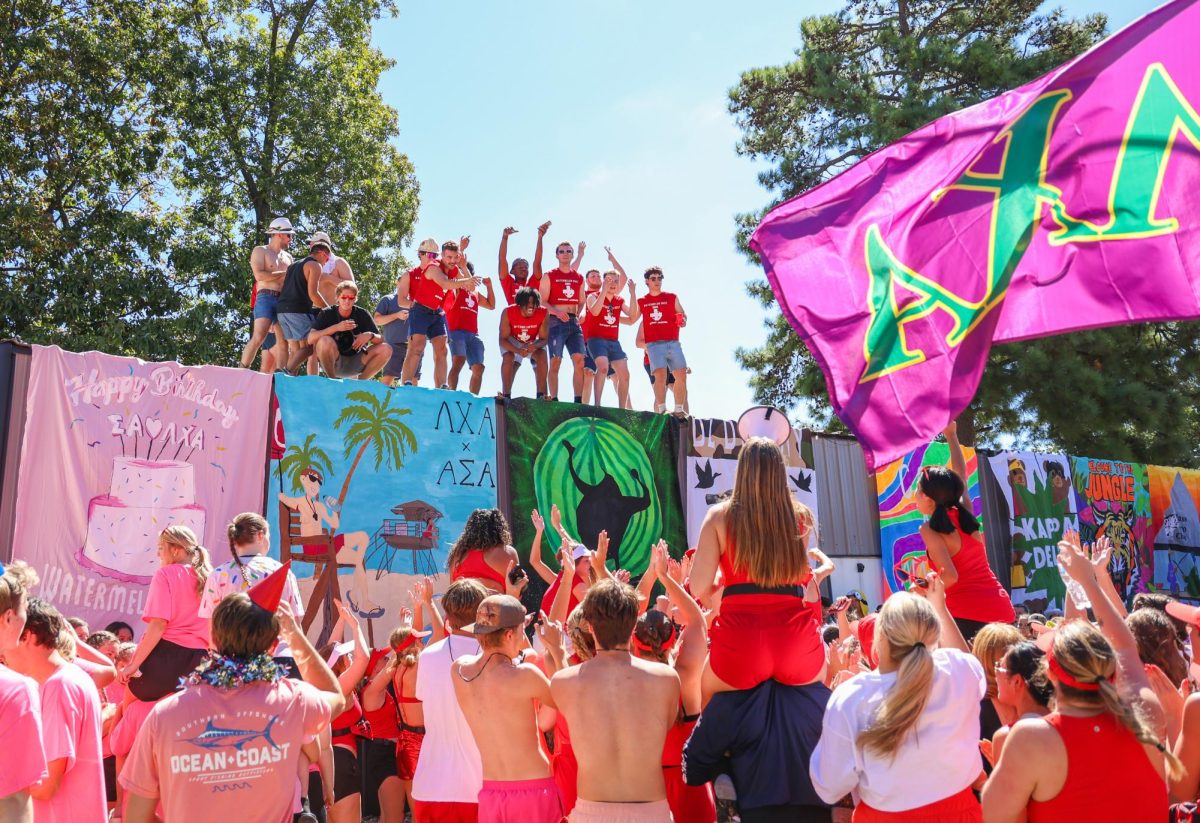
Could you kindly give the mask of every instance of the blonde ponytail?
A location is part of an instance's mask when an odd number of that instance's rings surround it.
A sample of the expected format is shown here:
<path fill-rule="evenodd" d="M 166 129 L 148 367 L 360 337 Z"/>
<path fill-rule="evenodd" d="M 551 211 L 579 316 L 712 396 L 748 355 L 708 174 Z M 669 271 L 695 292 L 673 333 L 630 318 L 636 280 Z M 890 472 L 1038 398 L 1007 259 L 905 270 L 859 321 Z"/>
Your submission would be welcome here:
<path fill-rule="evenodd" d="M 939 625 L 937 617 L 931 606 L 922 598 L 899 592 L 886 601 L 879 615 L 877 626 L 877 645 L 882 636 L 884 649 L 890 660 L 897 665 L 897 679 L 876 710 L 870 726 L 858 735 L 856 742 L 866 750 L 879 756 L 894 758 L 905 739 L 917 724 L 928 700 L 932 688 L 934 673 L 932 650 L 939 636 Z"/>
<path fill-rule="evenodd" d="M 1175 781 L 1183 774 L 1183 767 L 1181 762 L 1164 742 L 1158 739 L 1139 707 L 1124 699 L 1113 682 L 1117 667 L 1116 653 L 1105 637 L 1095 627 L 1081 621 L 1074 621 L 1056 632 L 1052 653 L 1057 665 L 1078 683 L 1098 685 L 1098 691 L 1075 688 L 1059 679 L 1057 685 L 1059 692 L 1073 703 L 1097 705 L 1111 714 L 1143 744 L 1157 749 L 1163 754 L 1168 778 Z"/>
<path fill-rule="evenodd" d="M 187 556 L 187 562 L 194 572 L 197 579 L 197 593 L 202 595 L 208 578 L 212 570 L 211 560 L 206 549 L 199 544 L 198 536 L 188 527 L 180 525 L 172 525 L 164 529 L 160 534 L 160 539 L 169 544 L 184 550 Z"/>

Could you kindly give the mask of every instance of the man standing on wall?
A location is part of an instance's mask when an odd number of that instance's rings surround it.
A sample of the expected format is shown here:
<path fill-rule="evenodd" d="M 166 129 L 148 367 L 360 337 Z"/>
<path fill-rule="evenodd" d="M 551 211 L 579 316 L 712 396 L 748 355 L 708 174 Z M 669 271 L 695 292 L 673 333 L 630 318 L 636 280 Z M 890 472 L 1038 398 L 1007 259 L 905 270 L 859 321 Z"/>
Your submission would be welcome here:
<path fill-rule="evenodd" d="M 240 363 L 243 368 L 252 367 L 255 356 L 266 339 L 268 334 L 277 321 L 277 306 L 287 269 L 294 262 L 288 250 L 295 231 L 287 218 L 281 217 L 272 221 L 267 232 L 269 239 L 267 245 L 255 246 L 249 259 L 255 290 L 252 334 L 242 353 Z"/>
<path fill-rule="evenodd" d="M 584 279 L 573 266 L 574 250 L 569 242 L 561 242 L 556 247 L 557 266 L 543 275 L 542 262 L 544 236 L 552 224 L 548 221 L 538 228 L 538 236 L 534 259 L 533 278 L 539 281 L 539 290 L 542 304 L 547 307 L 550 315 L 548 352 L 550 357 L 548 377 L 549 393 L 552 398 L 558 399 L 558 376 L 564 349 L 570 355 L 573 366 L 572 382 L 574 402 L 581 403 L 584 377 L 584 341 L 579 319 L 580 310 L 584 296 Z M 581 259 L 586 243 L 580 242 Z"/>

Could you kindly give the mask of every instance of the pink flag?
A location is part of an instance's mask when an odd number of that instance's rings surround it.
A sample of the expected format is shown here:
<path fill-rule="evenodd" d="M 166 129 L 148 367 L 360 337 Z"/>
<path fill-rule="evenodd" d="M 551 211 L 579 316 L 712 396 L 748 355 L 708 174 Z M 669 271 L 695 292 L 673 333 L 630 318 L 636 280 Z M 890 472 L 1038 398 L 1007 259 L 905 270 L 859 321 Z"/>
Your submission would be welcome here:
<path fill-rule="evenodd" d="M 975 393 L 992 344 L 1103 326 L 1200 317 L 1200 51 L 1195 42 L 1200 16 L 1195 0 L 1179 0 L 1157 9 L 1064 66 L 1018 89 L 934 121 L 809 192 L 780 205 L 766 216 L 751 240 L 786 316 L 825 373 L 834 411 L 859 436 L 871 467 L 885 464 L 931 439 L 966 407 Z"/>

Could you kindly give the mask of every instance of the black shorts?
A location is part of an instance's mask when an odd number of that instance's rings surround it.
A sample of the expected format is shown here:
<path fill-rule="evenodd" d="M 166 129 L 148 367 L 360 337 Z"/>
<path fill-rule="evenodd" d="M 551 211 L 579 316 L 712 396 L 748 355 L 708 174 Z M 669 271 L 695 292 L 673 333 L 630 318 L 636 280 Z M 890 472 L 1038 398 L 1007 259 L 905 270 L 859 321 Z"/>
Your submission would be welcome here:
<path fill-rule="evenodd" d="M 117 798 L 116 795 L 117 781 L 115 761 L 116 757 L 111 755 L 103 759 L 103 766 L 105 782 L 106 798 L 107 802 L 115 802 Z"/>
<path fill-rule="evenodd" d="M 652 385 L 654 382 L 654 375 L 649 363 L 643 360 L 643 365 Z M 672 385 L 676 382 L 672 372 L 668 370 L 667 375 L 668 376 L 667 385 Z"/>
<path fill-rule="evenodd" d="M 342 746 L 336 745 L 333 747 L 334 759 L 334 796 L 335 802 L 361 792 L 361 775 L 358 756 L 354 753 Z"/>
<path fill-rule="evenodd" d="M 128 689 L 137 699 L 148 702 L 154 702 L 180 689 L 180 679 L 191 673 L 208 655 L 207 650 L 188 648 L 161 638 L 157 644 L 140 666 L 140 676 L 129 680 Z"/>
<path fill-rule="evenodd" d="M 362 742 L 360 750 L 364 760 L 362 768 L 364 778 L 363 787 L 365 793 L 375 794 L 384 781 L 390 778 L 398 778 L 398 771 L 396 755 L 396 741 L 387 739 L 367 739 Z"/>

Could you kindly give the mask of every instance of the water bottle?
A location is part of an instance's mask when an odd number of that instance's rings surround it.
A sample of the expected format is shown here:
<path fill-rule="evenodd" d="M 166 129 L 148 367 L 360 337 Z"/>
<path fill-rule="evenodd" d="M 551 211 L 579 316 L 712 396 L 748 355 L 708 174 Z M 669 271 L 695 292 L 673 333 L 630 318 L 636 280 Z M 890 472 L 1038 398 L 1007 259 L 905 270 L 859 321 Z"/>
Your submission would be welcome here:
<path fill-rule="evenodd" d="M 1086 610 L 1091 608 L 1090 600 L 1082 585 L 1068 575 L 1061 562 L 1058 560 L 1057 565 L 1060 576 L 1064 582 L 1069 596 L 1079 610 Z"/>

